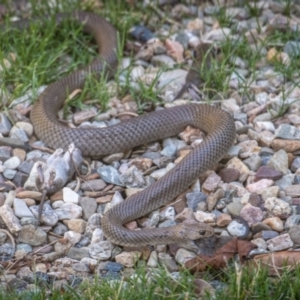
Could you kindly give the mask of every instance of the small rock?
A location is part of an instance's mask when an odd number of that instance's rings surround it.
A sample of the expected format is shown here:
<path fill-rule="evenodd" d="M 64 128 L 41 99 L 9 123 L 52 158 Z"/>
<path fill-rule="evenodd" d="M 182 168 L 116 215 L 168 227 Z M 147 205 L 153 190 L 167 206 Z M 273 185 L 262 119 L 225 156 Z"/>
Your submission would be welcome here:
<path fill-rule="evenodd" d="M 287 174 L 289 173 L 288 162 L 288 157 L 287 153 L 283 150 L 279 150 L 274 154 L 267 164 L 268 167 L 273 168 L 278 171 L 282 172 L 283 174 Z"/>
<path fill-rule="evenodd" d="M 227 231 L 231 234 L 229 235 L 236 236 L 244 236 L 247 232 L 247 228 L 244 224 L 240 223 L 236 220 L 232 220 L 232 221 L 227 227 Z"/>
<path fill-rule="evenodd" d="M 85 181 L 82 183 L 80 188 L 85 191 L 98 191 L 102 190 L 107 186 L 105 182 L 101 179 L 93 179 L 95 180 L 91 180 Z"/>
<path fill-rule="evenodd" d="M 291 208 L 290 205 L 286 202 L 280 199 L 275 197 L 272 197 L 267 199 L 266 198 L 264 206 L 265 208 L 276 216 L 284 214 L 283 215 L 287 214 L 288 216 L 291 212 Z"/>
<path fill-rule="evenodd" d="M 65 203 L 58 208 L 54 210 L 59 220 L 72 219 L 76 219 L 81 217 L 82 215 L 82 208 L 79 206 L 75 204 L 71 203 Z"/>
<path fill-rule="evenodd" d="M 285 190 L 286 196 L 296 197 L 299 197 L 300 195 L 300 184 L 295 184 L 297 185 L 292 185 L 285 187 L 284 192 Z"/>
<path fill-rule="evenodd" d="M 207 213 L 202 211 L 196 211 L 194 214 L 196 220 L 200 222 L 206 223 L 210 223 L 215 222 L 215 215 L 211 213 Z"/>
<path fill-rule="evenodd" d="M 299 247 L 300 243 L 300 226 L 298 225 L 293 225 L 295 226 L 291 226 L 288 232 L 289 235 L 291 239 L 296 247 Z"/>
<path fill-rule="evenodd" d="M 27 206 L 24 200 L 16 198 L 14 200 L 14 205 L 13 203 L 14 208 L 14 212 L 16 216 L 20 218 L 27 217 L 33 217 L 33 215 L 32 213 Z"/>
<path fill-rule="evenodd" d="M 72 219 L 68 221 L 68 228 L 73 231 L 80 233 L 84 233 L 86 228 L 86 221 L 85 221 L 81 219 Z"/>
<path fill-rule="evenodd" d="M 72 246 L 73 246 L 79 242 L 81 238 L 82 237 L 80 233 L 73 231 L 67 231 L 66 233 L 65 231 L 64 238 L 66 239 L 70 242 Z"/>
<path fill-rule="evenodd" d="M 68 187 L 64 187 L 63 190 L 63 199 L 65 203 L 71 203 L 78 204 L 79 200 L 79 198 L 80 198 L 78 194 L 69 188 Z"/>
<path fill-rule="evenodd" d="M 98 167 L 97 171 L 101 177 L 105 182 L 121 186 L 122 185 L 120 181 L 120 175 L 118 171 L 114 168 L 110 166 L 103 166 L 99 168 Z"/>
<path fill-rule="evenodd" d="M 255 175 L 255 180 L 257 181 L 263 179 L 270 179 L 274 181 L 278 180 L 283 177 L 283 173 L 272 168 L 265 166 L 261 166 L 257 171 Z"/>
<path fill-rule="evenodd" d="M 127 187 L 134 188 L 141 188 L 145 186 L 145 181 L 143 176 L 141 172 L 134 166 L 131 167 L 119 177 L 121 184 Z"/>
<path fill-rule="evenodd" d="M 135 251 L 129 252 L 123 251 L 123 252 L 115 256 L 115 258 L 116 262 L 121 264 L 125 266 L 126 267 L 133 267 L 137 261 L 138 261 L 141 256 L 142 253 L 139 251 Z"/>
<path fill-rule="evenodd" d="M 258 248 L 266 250 L 267 248 L 267 244 L 265 240 L 261 238 L 255 238 L 257 239 L 253 239 L 252 238 L 251 243 L 255 244 Z"/>
<path fill-rule="evenodd" d="M 223 181 L 227 183 L 234 181 L 237 181 L 240 175 L 240 172 L 238 170 L 231 168 L 223 168 L 218 174 Z"/>
<path fill-rule="evenodd" d="M 200 192 L 194 192 L 192 193 L 187 193 L 186 195 L 187 203 L 187 207 L 195 211 L 197 210 L 197 207 L 200 202 L 205 202 L 207 197 L 204 193 Z"/>
<path fill-rule="evenodd" d="M 190 260 L 196 257 L 196 254 L 183 248 L 181 248 L 176 252 L 175 259 L 179 264 L 184 265 L 186 261 Z"/>
<path fill-rule="evenodd" d="M 241 209 L 240 216 L 243 218 L 248 222 L 249 226 L 250 226 L 255 223 L 260 222 L 263 220 L 264 214 L 262 210 L 258 207 L 255 207 L 250 204 L 247 204 Z"/>
<path fill-rule="evenodd" d="M 114 247 L 111 242 L 107 241 L 103 241 L 89 245 L 89 253 L 92 258 L 99 260 L 106 260 L 110 258 L 112 253 L 112 250 Z"/>
<path fill-rule="evenodd" d="M 169 254 L 165 253 L 159 253 L 158 256 L 158 260 L 160 264 L 167 268 L 168 271 L 171 272 L 178 271 L 179 268 L 175 261 Z"/>
<path fill-rule="evenodd" d="M 32 225 L 25 225 L 27 226 L 23 226 L 19 233 L 18 240 L 21 242 L 26 243 L 32 246 L 37 246 L 41 245 L 45 242 L 47 238 L 47 234 L 42 230 L 38 228 L 34 228 L 36 227 Z"/>
<path fill-rule="evenodd" d="M 249 183 L 246 187 L 249 192 L 254 193 L 261 194 L 264 190 L 265 189 L 269 187 L 274 184 L 274 181 L 269 179 L 262 179 L 254 183 L 250 184 Z"/>
<path fill-rule="evenodd" d="M 86 221 L 95 213 L 97 209 L 97 205 L 96 201 L 92 198 L 86 197 L 81 197 L 79 203 L 82 208 L 84 221 L 85 219 Z"/>
<path fill-rule="evenodd" d="M 0 213 L 1 217 L 5 224 L 8 229 L 13 233 L 18 233 L 22 228 L 22 227 L 18 219 L 14 214 L 13 211 L 10 206 L 9 206 L 5 204 L 4 205 L 0 207 Z"/>
<path fill-rule="evenodd" d="M 147 265 L 148 267 L 155 268 L 158 266 L 158 256 L 156 251 L 152 251 L 148 260 Z"/>
<path fill-rule="evenodd" d="M 273 252 L 275 251 L 279 251 L 293 247 L 293 242 L 290 237 L 288 233 L 286 233 L 278 236 L 267 241 L 267 245 L 269 250 Z"/>
<path fill-rule="evenodd" d="M 7 168 L 10 169 L 14 170 L 18 168 L 21 163 L 21 161 L 19 157 L 15 156 L 12 157 L 5 161 L 3 165 Z"/>
<path fill-rule="evenodd" d="M 220 175 L 219 177 L 216 173 L 212 172 L 207 178 L 204 182 L 203 185 L 203 189 L 210 192 L 214 191 L 217 187 L 221 180 Z"/>
<path fill-rule="evenodd" d="M 277 217 L 270 217 L 272 218 L 268 218 L 264 220 L 263 219 L 263 223 L 267 224 L 272 229 L 279 232 L 282 232 L 284 229 L 283 223 L 281 219 Z"/>
<path fill-rule="evenodd" d="M 231 216 L 227 214 L 220 214 L 217 218 L 216 222 L 217 226 L 221 227 L 225 227 L 225 226 L 229 225 L 232 220 Z"/>

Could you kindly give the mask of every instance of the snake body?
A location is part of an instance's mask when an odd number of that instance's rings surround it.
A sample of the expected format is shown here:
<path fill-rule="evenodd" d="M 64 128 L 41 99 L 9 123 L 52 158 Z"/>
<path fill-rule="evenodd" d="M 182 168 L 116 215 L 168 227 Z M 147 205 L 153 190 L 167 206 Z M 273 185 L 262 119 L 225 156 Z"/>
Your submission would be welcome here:
<path fill-rule="evenodd" d="M 110 23 L 96 14 L 84 12 L 76 12 L 65 14 L 58 14 L 56 18 L 57 23 L 66 18 L 74 19 L 83 25 L 83 29 L 94 36 L 99 47 L 99 56 L 87 66 L 64 77 L 49 85 L 34 104 L 31 113 L 31 119 L 36 135 L 50 147 L 55 149 L 59 147 L 66 149 L 71 142 L 82 151 L 83 155 L 93 157 L 106 155 L 127 150 L 142 144 L 175 135 L 181 132 L 189 125 L 200 129 L 207 133 L 206 139 L 192 151 L 179 163 L 163 177 L 147 188 L 107 211 L 102 218 L 101 225 L 106 237 L 114 243 L 127 246 L 166 244 L 177 244 L 188 245 L 193 240 L 212 234 L 212 229 L 207 225 L 194 221 L 186 221 L 178 225 L 167 228 L 155 228 L 139 230 L 130 230 L 124 227 L 125 223 L 143 216 L 169 202 L 185 190 L 198 178 L 201 173 L 215 165 L 224 155 L 233 143 L 235 136 L 235 127 L 232 117 L 226 112 L 216 107 L 203 104 L 190 104 L 161 110 L 140 116 L 110 127 L 102 129 L 69 128 L 61 124 L 57 119 L 57 114 L 69 93 L 83 87 L 86 77 L 90 74 L 101 75 L 104 71 L 109 77 L 113 74 L 117 65 L 116 51 L 117 47 L 117 38 L 116 31 Z M 20 26 L 26 27 L 28 20 Z"/>

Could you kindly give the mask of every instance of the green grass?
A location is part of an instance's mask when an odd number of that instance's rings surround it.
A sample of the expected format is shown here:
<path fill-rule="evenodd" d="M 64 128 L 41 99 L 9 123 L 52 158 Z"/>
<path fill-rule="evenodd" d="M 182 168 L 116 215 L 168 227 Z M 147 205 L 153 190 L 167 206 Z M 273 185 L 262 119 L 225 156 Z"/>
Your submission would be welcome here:
<path fill-rule="evenodd" d="M 200 275 L 192 275 L 187 271 L 181 271 L 175 276 L 162 268 L 154 269 L 146 271 L 145 267 L 137 268 L 134 276 L 124 276 L 117 280 L 111 280 L 100 278 L 96 276 L 92 279 L 83 281 L 80 285 L 76 287 L 64 286 L 58 289 L 51 288 L 51 284 L 47 289 L 37 283 L 29 290 L 19 293 L 0 291 L 0 299 L 29 299 L 33 300 L 44 299 L 78 299 L 125 300 L 129 299 L 134 300 L 149 300 L 153 299 L 160 300 L 166 299 L 171 300 L 203 299 L 204 300 L 222 300 L 226 299 L 235 300 L 281 300 L 285 299 L 292 300 L 296 300 L 300 298 L 300 269 L 299 267 L 292 271 L 284 271 L 275 276 L 270 276 L 267 269 L 263 268 L 237 267 L 230 266 L 221 271 L 208 271 L 203 279 L 210 283 L 214 290 L 214 296 L 207 291 L 201 291 L 201 299 L 194 280 L 202 278 Z"/>

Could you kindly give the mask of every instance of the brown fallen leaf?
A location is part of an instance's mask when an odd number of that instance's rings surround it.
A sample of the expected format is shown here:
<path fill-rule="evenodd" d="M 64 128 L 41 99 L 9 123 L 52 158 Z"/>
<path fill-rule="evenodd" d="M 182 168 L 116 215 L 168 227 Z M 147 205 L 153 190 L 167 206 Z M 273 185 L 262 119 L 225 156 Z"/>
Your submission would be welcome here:
<path fill-rule="evenodd" d="M 192 272 L 202 272 L 208 268 L 212 268 L 217 269 L 225 267 L 227 264 L 229 259 L 233 258 L 237 253 L 239 256 L 239 261 L 243 262 L 251 250 L 257 247 L 250 242 L 241 240 L 234 238 L 218 249 L 211 255 L 205 255 L 201 254 L 185 263 L 185 268 L 189 269 Z"/>
<path fill-rule="evenodd" d="M 273 275 L 280 274 L 284 271 L 290 270 L 289 271 L 293 270 L 299 265 L 300 261 L 300 251 L 282 251 L 280 252 L 270 253 L 257 255 L 254 257 L 252 261 L 248 262 L 247 266 L 260 267 L 266 267 L 268 270 L 270 275 Z"/>

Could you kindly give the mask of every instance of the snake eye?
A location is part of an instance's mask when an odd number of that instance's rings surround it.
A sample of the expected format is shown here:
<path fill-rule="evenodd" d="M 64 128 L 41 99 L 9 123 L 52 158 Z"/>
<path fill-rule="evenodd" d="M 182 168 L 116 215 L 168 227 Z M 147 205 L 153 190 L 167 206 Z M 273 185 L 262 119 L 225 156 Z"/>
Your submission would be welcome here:
<path fill-rule="evenodd" d="M 205 230 L 201 230 L 199 231 L 200 235 L 205 235 L 206 231 Z"/>

